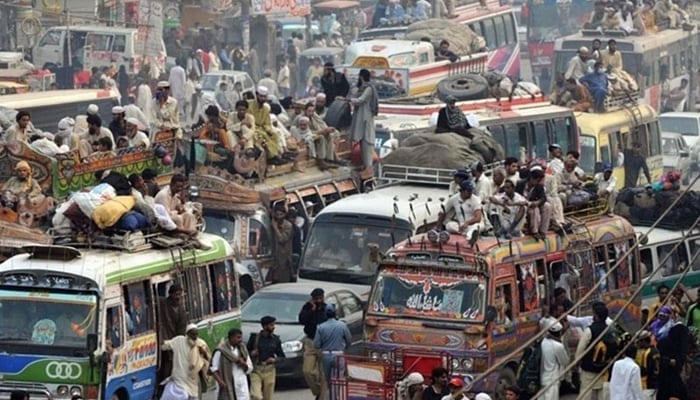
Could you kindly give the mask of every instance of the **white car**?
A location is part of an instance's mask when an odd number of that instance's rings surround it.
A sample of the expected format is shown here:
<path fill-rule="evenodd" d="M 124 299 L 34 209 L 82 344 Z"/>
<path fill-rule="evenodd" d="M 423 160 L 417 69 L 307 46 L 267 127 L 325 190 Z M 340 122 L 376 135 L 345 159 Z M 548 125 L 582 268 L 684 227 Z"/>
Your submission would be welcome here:
<path fill-rule="evenodd" d="M 700 113 L 696 112 L 669 112 L 659 115 L 660 128 L 662 132 L 669 132 L 682 134 L 684 137 L 689 149 L 693 170 L 700 170 Z"/>
<path fill-rule="evenodd" d="M 692 172 L 692 168 L 689 149 L 685 140 L 684 136 L 678 133 L 666 132 L 662 132 L 662 144 L 663 164 L 664 174 L 671 170 L 679 170 L 681 173 L 681 183 L 684 185 L 688 185 Z"/>

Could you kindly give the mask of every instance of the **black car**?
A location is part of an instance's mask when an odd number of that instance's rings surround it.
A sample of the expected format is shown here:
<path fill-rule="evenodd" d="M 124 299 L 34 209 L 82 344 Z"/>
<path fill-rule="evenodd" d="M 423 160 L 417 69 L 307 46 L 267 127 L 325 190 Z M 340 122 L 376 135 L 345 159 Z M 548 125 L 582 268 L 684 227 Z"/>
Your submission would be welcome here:
<path fill-rule="evenodd" d="M 304 304 L 310 300 L 310 293 L 318 284 L 294 283 L 287 283 L 273 285 L 263 288 L 250 297 L 242 307 L 242 330 L 246 343 L 252 334 L 261 331 L 260 319 L 267 315 L 273 316 L 277 319 L 275 333 L 280 336 L 286 359 L 278 361 L 276 365 L 278 378 L 302 378 L 303 350 L 302 340 L 304 336 L 303 327 L 298 321 L 298 314 Z M 324 284 L 325 295 L 327 304 L 335 304 L 337 308 L 337 317 L 347 323 L 353 338 L 353 345 L 359 345 L 362 339 L 363 304 L 358 295 L 349 289 L 339 286 Z"/>

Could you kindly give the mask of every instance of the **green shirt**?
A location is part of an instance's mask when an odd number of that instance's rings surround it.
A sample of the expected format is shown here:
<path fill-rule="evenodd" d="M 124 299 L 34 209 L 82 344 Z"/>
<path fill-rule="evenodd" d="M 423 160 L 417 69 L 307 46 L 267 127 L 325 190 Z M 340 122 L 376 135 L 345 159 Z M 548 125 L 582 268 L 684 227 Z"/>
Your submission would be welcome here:
<path fill-rule="evenodd" d="M 698 303 L 694 303 L 694 304 L 690 306 L 687 316 L 686 325 L 689 327 L 694 327 L 700 331 L 700 306 Z"/>

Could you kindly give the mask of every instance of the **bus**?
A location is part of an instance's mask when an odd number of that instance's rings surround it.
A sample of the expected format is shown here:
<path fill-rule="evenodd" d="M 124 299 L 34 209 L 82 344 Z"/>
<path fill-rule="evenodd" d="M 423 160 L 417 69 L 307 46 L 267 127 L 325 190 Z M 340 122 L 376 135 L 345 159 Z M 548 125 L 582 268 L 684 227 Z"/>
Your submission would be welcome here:
<path fill-rule="evenodd" d="M 549 86 L 551 82 L 554 47 L 555 40 L 560 37 L 570 35 L 584 25 L 589 19 L 594 7 L 594 2 L 590 0 L 570 0 L 566 1 L 556 0 L 527 0 L 521 11 L 521 24 L 526 25 L 527 50 L 532 72 L 533 80 L 545 93 L 549 93 Z"/>
<path fill-rule="evenodd" d="M 497 0 L 476 1 L 472 0 L 465 5 L 455 8 L 456 17 L 449 21 L 466 25 L 474 32 L 485 39 L 486 46 L 489 51 L 487 64 L 489 69 L 497 70 L 513 78 L 520 77 L 520 47 L 518 35 L 517 19 L 512 7 L 508 5 L 503 5 Z M 384 39 L 404 39 L 408 25 L 397 26 L 372 28 L 362 31 L 359 36 L 359 40 Z"/>
<path fill-rule="evenodd" d="M 657 288 L 663 284 L 670 288 L 676 284 L 679 275 L 683 273 L 687 268 L 691 268 L 682 281 L 683 286 L 687 289 L 700 288 L 700 231 L 696 230 L 692 232 L 677 230 L 657 228 L 651 231 L 649 227 L 634 226 L 637 236 L 642 236 L 646 238 L 640 247 L 641 274 L 644 279 L 644 285 L 642 291 L 642 299 L 644 307 L 648 307 L 657 301 Z M 655 273 L 653 277 L 648 276 L 661 265 L 661 270 Z M 669 258 L 662 264 L 665 257 Z"/>
<path fill-rule="evenodd" d="M 575 113 L 577 124 L 580 130 L 580 152 L 581 156 L 579 164 L 584 171 L 602 171 L 603 164 L 610 163 L 613 167 L 613 174 L 617 181 L 618 188 L 625 188 L 625 174 L 624 159 L 635 143 L 641 144 L 641 153 L 645 158 L 652 178 L 652 182 L 658 180 L 663 175 L 663 158 L 661 150 L 661 137 L 657 113 L 650 105 L 642 105 L 623 107 L 617 110 L 603 113 L 591 113 L 579 112 Z M 640 179 L 631 186 L 641 183 L 650 184 L 641 172 Z"/>
<path fill-rule="evenodd" d="M 327 206 L 316 215 L 310 228 L 300 261 L 298 275 L 300 281 L 336 282 L 345 284 L 366 299 L 376 271 L 376 265 L 368 259 L 368 246 L 376 246 L 380 252 L 384 252 L 400 241 L 417 233 L 425 232 L 436 225 L 440 206 L 439 196 L 449 196 L 446 184 L 441 188 L 421 183 L 405 182 L 401 184 L 392 184 L 366 193 L 356 194 L 339 200 Z M 443 178 L 451 179 L 450 175 L 451 171 L 442 171 Z"/>
<path fill-rule="evenodd" d="M 651 105 L 657 112 L 662 110 L 661 86 L 663 81 L 662 71 L 667 70 L 671 89 L 680 86 L 681 79 L 688 78 L 687 71 L 689 66 L 696 66 L 700 60 L 698 44 L 700 40 L 700 34 L 697 29 L 686 31 L 679 29 L 668 29 L 650 35 L 614 37 L 617 43 L 617 49 L 621 52 L 624 70 L 635 78 L 640 88 L 640 103 Z M 554 71 L 552 78 L 556 77 L 558 73 L 564 73 L 567 69 L 568 63 L 582 46 L 591 47 L 593 39 L 598 39 L 605 44 L 611 37 L 603 36 L 597 31 L 584 31 L 557 39 L 554 48 Z M 684 103 L 679 105 L 677 111 L 684 111 L 686 107 Z"/>
<path fill-rule="evenodd" d="M 543 240 L 535 240 L 530 236 L 504 241 L 482 236 L 472 248 L 464 235 L 433 231 L 413 237 L 394 246 L 380 262 L 369 300 L 365 318 L 365 338 L 370 360 L 387 360 L 398 368 L 396 376 L 403 376 L 416 371 L 427 377 L 435 366 L 447 366 L 452 376 L 460 376 L 474 392 L 496 392 L 496 399 L 509 386 L 515 384 L 516 373 L 521 354 L 514 352 L 522 343 L 540 332 L 539 323 L 543 306 L 552 300 L 556 280 L 551 271 L 558 269 L 568 275 L 570 300 L 577 302 L 616 265 L 618 265 L 575 313 L 589 314 L 593 301 L 604 301 L 613 315 L 624 309 L 619 325 L 629 332 L 640 327 L 641 316 L 639 296 L 629 307 L 624 307 L 630 295 L 640 284 L 638 250 L 632 225 L 622 217 L 598 216 L 575 226 L 576 235 L 561 237 L 550 231 Z M 475 379 L 498 361 L 499 371 L 482 378 Z"/>
<path fill-rule="evenodd" d="M 0 397 L 7 398 L 12 390 L 25 390 L 34 398 L 69 398 L 77 394 L 86 399 L 148 400 L 153 398 L 158 384 L 159 349 L 163 342 L 158 327 L 162 320 L 160 302 L 174 283 L 181 284 L 185 294 L 182 301 L 188 313 L 189 321 L 200 326 L 200 335 L 212 350 L 225 338 L 228 330 L 240 326 L 238 282 L 233 262 L 234 251 L 224 239 L 214 235 L 200 234 L 201 249 L 183 246 L 152 248 L 131 252 L 93 248 L 84 250 L 69 246 L 39 245 L 25 248 L 23 253 L 8 259 L 0 265 L 0 377 Z"/>
<path fill-rule="evenodd" d="M 21 110 L 30 112 L 33 127 L 42 131 L 56 132 L 58 121 L 65 117 L 73 117 L 86 114 L 87 107 L 91 104 L 96 104 L 99 108 L 99 114 L 105 127 L 112 118 L 111 110 L 113 106 L 120 104 L 120 93 L 114 89 L 77 89 L 73 90 L 62 90 L 38 92 L 0 96 L 0 119 L 4 123 L 14 124 L 16 113 Z"/>

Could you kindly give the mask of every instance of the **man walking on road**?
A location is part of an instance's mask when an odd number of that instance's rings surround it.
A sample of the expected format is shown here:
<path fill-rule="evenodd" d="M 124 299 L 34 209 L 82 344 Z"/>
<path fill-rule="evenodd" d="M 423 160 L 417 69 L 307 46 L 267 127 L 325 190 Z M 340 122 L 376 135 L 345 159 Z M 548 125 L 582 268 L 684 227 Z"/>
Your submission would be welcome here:
<path fill-rule="evenodd" d="M 569 363 L 569 357 L 564 346 L 561 342 L 561 336 L 563 328 L 562 324 L 554 320 L 550 320 L 545 323 L 548 333 L 543 340 L 541 344 L 541 373 L 540 382 L 543 387 L 549 386 L 544 392 L 542 398 L 545 400 L 559 400 L 560 377 L 561 373 Z"/>
<path fill-rule="evenodd" d="M 206 373 L 205 369 L 209 366 L 210 355 L 207 343 L 198 337 L 198 329 L 196 324 L 189 324 L 186 328 L 186 335 L 181 335 L 165 341 L 161 347 L 164 350 L 171 350 L 173 354 L 173 362 L 172 373 L 169 378 L 165 380 L 166 385 L 161 400 L 195 400 L 200 398 L 202 388 L 201 383 L 202 373 Z"/>
<path fill-rule="evenodd" d="M 275 387 L 276 375 L 276 370 L 275 365 L 278 359 L 285 357 L 279 336 L 274 334 L 276 317 L 268 316 L 261 317 L 262 330 L 257 334 L 252 334 L 248 342 L 248 348 L 254 361 L 254 368 L 251 374 L 251 396 L 253 400 L 272 400 Z"/>
<path fill-rule="evenodd" d="M 303 358 L 303 372 L 306 382 L 316 399 L 319 399 L 325 393 L 325 389 L 321 384 L 320 357 L 320 353 L 314 346 L 314 340 L 318 325 L 326 321 L 327 319 L 325 311 L 324 292 L 322 288 L 316 288 L 310 293 L 311 299 L 302 308 L 298 317 L 299 322 L 304 326 L 305 337 L 303 340 L 304 353 Z"/>
<path fill-rule="evenodd" d="M 580 367 L 581 369 L 580 387 L 582 391 L 590 386 L 590 390 L 587 395 L 578 397 L 583 399 L 598 400 L 606 399 L 604 385 L 608 376 L 606 371 L 601 378 L 596 379 L 599 373 L 605 369 L 606 360 L 594 359 L 594 356 L 598 355 L 604 357 L 615 354 L 616 349 L 608 349 L 604 352 L 598 351 L 595 347 L 583 356 Z M 589 345 L 594 342 L 602 341 L 602 332 L 607 328 L 606 321 L 608 314 L 608 310 L 604 303 L 600 302 L 595 302 L 592 307 L 593 311 L 593 323 L 583 331 L 576 350 L 576 359 L 582 356 Z"/>
<path fill-rule="evenodd" d="M 240 329 L 232 328 L 228 333 L 228 341 L 220 345 L 214 353 L 210 369 L 219 387 L 219 392 L 217 400 L 249 400 L 250 398 L 247 376 L 254 368 L 247 349 L 242 343 L 242 333 Z"/>
<path fill-rule="evenodd" d="M 321 358 L 323 369 L 323 384 L 329 385 L 332 379 L 337 371 L 335 370 L 338 356 L 343 355 L 345 350 L 352 344 L 352 337 L 349 329 L 346 323 L 337 319 L 336 314 L 336 306 L 332 304 L 327 304 L 325 308 L 325 312 L 328 319 L 319 325 L 314 339 L 314 347 L 321 350 Z"/>

